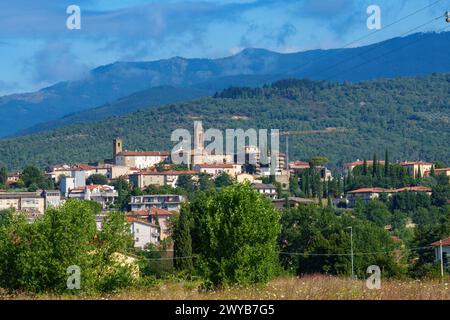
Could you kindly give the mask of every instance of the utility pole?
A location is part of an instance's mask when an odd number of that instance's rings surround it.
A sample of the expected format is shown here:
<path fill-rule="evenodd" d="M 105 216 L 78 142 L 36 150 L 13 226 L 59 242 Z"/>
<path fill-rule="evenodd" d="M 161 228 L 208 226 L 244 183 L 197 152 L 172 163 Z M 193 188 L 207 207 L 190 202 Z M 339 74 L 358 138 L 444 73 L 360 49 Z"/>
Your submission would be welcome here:
<path fill-rule="evenodd" d="M 354 261 L 353 244 L 353 228 L 351 226 L 346 229 L 350 229 L 350 233 L 351 247 L 351 261 L 352 275 L 352 279 L 354 279 L 355 278 L 354 273 Z"/>

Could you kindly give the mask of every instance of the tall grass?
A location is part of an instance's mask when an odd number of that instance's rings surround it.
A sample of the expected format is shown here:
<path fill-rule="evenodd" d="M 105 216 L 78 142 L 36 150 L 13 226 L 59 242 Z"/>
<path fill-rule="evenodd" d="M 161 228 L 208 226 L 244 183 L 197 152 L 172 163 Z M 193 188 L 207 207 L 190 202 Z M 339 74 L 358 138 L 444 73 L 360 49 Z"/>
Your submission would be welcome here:
<path fill-rule="evenodd" d="M 344 278 L 320 275 L 311 275 L 302 278 L 290 277 L 281 277 L 271 281 L 268 285 L 245 288 L 234 287 L 222 290 L 204 292 L 199 289 L 201 282 L 164 281 L 147 288 L 123 290 L 114 294 L 90 296 L 65 295 L 61 296 L 43 295 L 32 296 L 24 294 L 17 294 L 13 295 L 0 292 L 0 299 L 107 299 L 130 300 L 176 300 L 180 299 L 207 300 L 227 299 L 236 300 L 264 300 L 268 299 L 279 300 L 432 300 L 450 300 L 449 282 L 443 283 L 432 280 L 423 281 L 415 280 L 390 280 L 382 281 L 381 290 L 369 290 L 366 286 L 365 280 L 352 280 L 348 278 Z"/>

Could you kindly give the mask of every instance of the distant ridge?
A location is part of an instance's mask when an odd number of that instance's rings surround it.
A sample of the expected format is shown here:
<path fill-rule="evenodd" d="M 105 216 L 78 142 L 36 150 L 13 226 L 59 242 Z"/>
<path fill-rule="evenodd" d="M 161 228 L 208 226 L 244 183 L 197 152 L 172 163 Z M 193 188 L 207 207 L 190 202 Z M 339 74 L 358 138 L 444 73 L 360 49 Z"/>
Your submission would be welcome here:
<path fill-rule="evenodd" d="M 77 122 L 84 117 L 88 120 L 98 120 L 104 116 L 119 115 L 136 110 L 142 106 L 157 106 L 175 102 L 170 88 L 165 94 L 163 87 L 181 88 L 180 99 L 188 99 L 202 96 L 231 85 L 259 85 L 263 79 L 267 78 L 266 82 L 289 77 L 346 81 L 354 82 L 371 79 L 423 75 L 434 73 L 450 72 L 450 45 L 450 32 L 441 33 L 420 33 L 402 38 L 396 38 L 365 47 L 336 50 L 313 50 L 304 52 L 283 54 L 261 49 L 247 49 L 233 56 L 219 59 L 187 59 L 179 57 L 163 60 L 147 62 L 119 62 L 99 67 L 91 71 L 88 76 L 78 81 L 62 82 L 33 93 L 17 94 L 0 97 L 0 137 L 25 132 L 30 132 L 59 125 L 51 122 L 71 114 L 63 123 Z M 135 100 L 127 106 L 116 101 L 136 93 L 138 96 L 126 98 L 128 102 L 141 97 L 142 101 Z M 91 114 L 86 113 L 75 116 L 78 112 L 102 106 L 101 112 L 95 111 Z M 247 79 L 250 83 L 235 82 L 240 79 Z M 253 76 L 261 77 L 255 83 Z M 154 88 L 145 94 L 141 92 Z M 216 88 L 208 88 L 209 83 Z M 22 131 L 30 127 L 34 129 Z M 48 122 L 40 126 L 35 125 Z"/>

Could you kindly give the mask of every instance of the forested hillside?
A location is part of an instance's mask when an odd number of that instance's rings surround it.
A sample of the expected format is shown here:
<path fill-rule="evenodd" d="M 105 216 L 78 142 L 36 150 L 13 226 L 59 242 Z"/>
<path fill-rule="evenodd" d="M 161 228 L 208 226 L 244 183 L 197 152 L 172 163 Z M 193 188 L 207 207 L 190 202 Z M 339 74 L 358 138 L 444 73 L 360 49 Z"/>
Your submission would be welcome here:
<path fill-rule="evenodd" d="M 126 149 L 169 150 L 175 145 L 170 140 L 170 133 L 177 128 L 193 129 L 193 120 L 202 120 L 205 128 L 276 128 L 282 130 L 297 130 L 320 129 L 328 127 L 343 127 L 355 129 L 352 133 L 292 137 L 290 147 L 291 159 L 307 159 L 315 155 L 326 155 L 333 164 L 364 157 L 371 158 L 375 151 L 382 155 L 387 147 L 393 160 L 414 159 L 447 161 L 450 157 L 450 75 L 434 75 L 425 77 L 367 81 L 357 84 L 321 82 L 302 80 L 285 80 L 260 88 L 230 88 L 211 97 L 184 103 L 143 110 L 135 113 L 110 118 L 96 122 L 82 123 L 39 133 L 6 140 L 0 140 L 0 160 L 11 169 L 18 169 L 31 162 L 40 166 L 64 162 L 81 162 L 96 161 L 111 157 L 113 136 L 118 132 L 123 137 Z"/>

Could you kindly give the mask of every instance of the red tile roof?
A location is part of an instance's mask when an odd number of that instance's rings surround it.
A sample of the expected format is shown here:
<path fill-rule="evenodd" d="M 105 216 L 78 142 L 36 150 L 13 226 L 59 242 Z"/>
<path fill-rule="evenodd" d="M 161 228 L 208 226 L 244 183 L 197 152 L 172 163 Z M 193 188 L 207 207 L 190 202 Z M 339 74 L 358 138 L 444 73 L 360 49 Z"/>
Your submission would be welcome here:
<path fill-rule="evenodd" d="M 140 223 L 142 224 L 151 226 L 155 227 L 157 226 L 147 221 L 133 217 L 127 216 L 126 218 L 127 222 L 132 223 Z"/>
<path fill-rule="evenodd" d="M 364 163 L 364 161 L 362 161 L 358 160 L 353 162 L 344 164 L 344 166 L 348 168 L 348 167 L 352 167 L 361 165 L 361 167 Z M 366 162 L 368 166 L 373 165 L 373 160 L 367 160 Z M 383 165 L 385 164 L 385 162 L 384 160 L 380 160 L 379 163 Z"/>
<path fill-rule="evenodd" d="M 155 207 L 151 207 L 150 210 L 150 215 L 156 215 L 161 216 L 168 215 L 172 215 L 173 213 L 167 210 Z"/>
<path fill-rule="evenodd" d="M 156 215 L 161 216 L 168 215 L 172 215 L 174 214 L 170 211 L 163 209 L 155 207 L 151 207 L 150 209 L 146 210 L 142 210 L 132 211 L 127 213 L 127 216 L 152 216 Z"/>
<path fill-rule="evenodd" d="M 442 240 L 442 245 L 445 246 L 450 246 L 450 237 Z M 431 246 L 440 246 L 440 241 L 435 241 L 437 242 L 432 243 Z"/>
<path fill-rule="evenodd" d="M 373 187 L 375 188 L 363 188 L 347 192 L 351 194 L 356 193 L 374 193 L 387 192 L 391 192 L 394 190 L 391 190 L 383 188 Z"/>
<path fill-rule="evenodd" d="M 405 162 L 400 162 L 400 165 L 404 166 L 415 165 L 433 165 L 433 163 L 421 161 L 403 161 Z"/>
<path fill-rule="evenodd" d="M 295 162 L 290 162 L 289 164 L 291 167 L 296 166 L 304 166 L 308 167 L 311 165 L 307 162 L 301 161 L 293 161 Z"/>
<path fill-rule="evenodd" d="M 414 186 L 412 187 L 406 187 L 398 189 L 395 190 L 395 192 L 411 191 L 424 192 L 432 192 L 432 188 L 431 187 L 419 186 Z"/>

